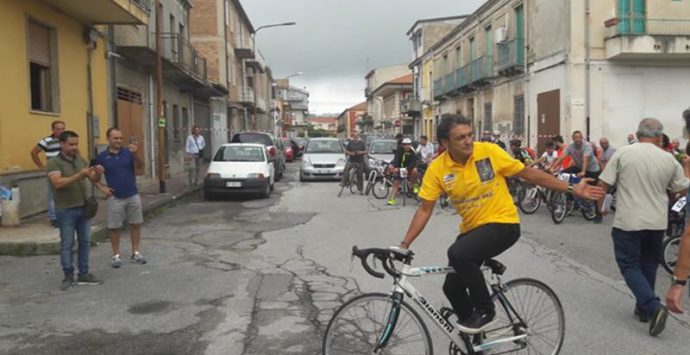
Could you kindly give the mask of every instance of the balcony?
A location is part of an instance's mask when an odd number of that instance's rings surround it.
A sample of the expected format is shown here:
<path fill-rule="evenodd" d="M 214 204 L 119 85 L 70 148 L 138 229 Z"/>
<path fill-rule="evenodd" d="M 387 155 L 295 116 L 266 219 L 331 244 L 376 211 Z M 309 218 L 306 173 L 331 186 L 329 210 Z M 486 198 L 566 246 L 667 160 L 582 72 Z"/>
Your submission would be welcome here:
<path fill-rule="evenodd" d="M 450 93 L 455 90 L 456 86 L 455 74 L 454 72 L 444 76 L 443 83 L 443 93 L 444 95 L 448 95 Z"/>
<path fill-rule="evenodd" d="M 255 103 L 255 95 L 254 90 L 250 87 L 244 87 L 240 90 L 239 94 L 239 98 L 241 103 L 247 106 L 253 106 Z"/>
<path fill-rule="evenodd" d="M 161 50 L 163 75 L 165 80 L 179 87 L 182 92 L 190 92 L 197 96 L 204 97 L 225 96 L 228 92 L 226 87 L 220 85 L 209 83 L 207 79 L 207 62 L 185 38 L 176 33 L 161 33 Z M 131 62 L 151 72 L 155 71 L 156 55 L 155 33 L 149 31 L 147 26 L 134 27 L 128 26 L 115 26 L 115 39 L 118 53 L 125 57 Z"/>
<path fill-rule="evenodd" d="M 421 103 L 419 100 L 415 99 L 408 99 L 402 101 L 400 110 L 402 114 L 406 114 L 410 116 L 416 115 L 421 113 Z"/>
<path fill-rule="evenodd" d="M 455 73 L 456 81 L 456 85 L 458 89 L 463 90 L 468 88 L 470 76 L 469 73 L 469 66 L 464 66 L 464 67 L 457 69 Z"/>
<path fill-rule="evenodd" d="M 497 45 L 498 54 L 496 66 L 496 69 L 499 74 L 506 75 L 513 75 L 523 73 L 525 72 L 524 57 L 525 50 L 524 38 L 515 38 L 507 43 Z"/>
<path fill-rule="evenodd" d="M 474 85 L 480 85 L 489 81 L 493 76 L 493 56 L 483 56 L 475 60 L 470 63 L 469 72 L 469 82 Z"/>
<path fill-rule="evenodd" d="M 41 0 L 46 4 L 70 16 L 78 19 L 87 24 L 93 25 L 106 24 L 121 24 L 142 25 L 148 23 L 149 11 L 143 0 Z"/>
<path fill-rule="evenodd" d="M 252 59 L 255 55 L 253 47 L 251 41 L 245 36 L 236 35 L 235 38 L 235 49 L 234 47 L 235 55 L 240 59 Z"/>
<path fill-rule="evenodd" d="M 643 16 L 619 16 L 619 17 L 607 20 L 604 25 L 608 28 L 608 34 L 605 41 L 607 59 L 611 60 L 672 59 L 678 59 L 685 60 L 690 59 L 690 19 L 654 19 Z"/>

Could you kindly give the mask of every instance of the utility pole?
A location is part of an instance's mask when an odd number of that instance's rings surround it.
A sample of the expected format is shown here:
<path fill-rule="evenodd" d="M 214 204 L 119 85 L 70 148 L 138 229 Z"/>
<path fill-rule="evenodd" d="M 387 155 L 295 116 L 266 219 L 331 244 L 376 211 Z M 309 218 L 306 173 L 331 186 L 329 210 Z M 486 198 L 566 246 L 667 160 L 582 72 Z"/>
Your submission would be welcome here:
<path fill-rule="evenodd" d="M 162 62 L 162 43 L 161 38 L 162 16 L 162 7 L 159 0 L 156 0 L 155 40 L 156 48 L 156 93 L 157 105 L 158 127 L 158 166 L 159 188 L 159 193 L 166 193 L 166 173 L 165 164 L 166 144 L 165 139 L 166 119 L 163 115 L 163 85 Z"/>

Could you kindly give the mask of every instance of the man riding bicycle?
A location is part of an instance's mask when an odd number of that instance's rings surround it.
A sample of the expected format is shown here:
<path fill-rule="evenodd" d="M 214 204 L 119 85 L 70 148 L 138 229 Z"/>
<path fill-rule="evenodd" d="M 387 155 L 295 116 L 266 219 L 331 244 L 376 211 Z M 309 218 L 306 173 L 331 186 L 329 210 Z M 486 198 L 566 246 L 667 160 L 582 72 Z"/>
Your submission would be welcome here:
<path fill-rule="evenodd" d="M 418 174 L 417 166 L 418 160 L 415 152 L 412 146 L 412 141 L 408 138 L 404 138 L 401 143 L 401 147 L 397 151 L 389 169 L 389 172 L 395 176 L 388 205 L 393 206 L 397 205 L 395 199 L 399 190 L 402 179 L 400 175 L 401 168 L 405 168 L 409 177 L 409 181 L 414 184 L 414 193 L 418 192 L 417 178 Z"/>
<path fill-rule="evenodd" d="M 515 244 L 520 235 L 519 217 L 507 188 L 506 177 L 514 176 L 555 191 L 568 192 L 584 198 L 595 199 L 604 195 L 601 188 L 589 185 L 584 180 L 576 185 L 570 185 L 542 171 L 529 167 L 511 157 L 496 144 L 474 142 L 471 120 L 459 115 L 450 115 L 442 119 L 437 129 L 437 138 L 446 148 L 446 152 L 430 163 L 419 196 L 422 201 L 413 218 L 400 247 L 407 249 L 422 231 L 431 217 L 436 200 L 446 192 L 462 219 L 461 233 L 448 250 L 449 264 L 457 273 L 447 274 L 443 289 L 458 317 L 460 331 L 470 334 L 476 334 L 490 327 L 495 316 L 494 306 L 480 268 L 482 262 L 498 255 Z"/>

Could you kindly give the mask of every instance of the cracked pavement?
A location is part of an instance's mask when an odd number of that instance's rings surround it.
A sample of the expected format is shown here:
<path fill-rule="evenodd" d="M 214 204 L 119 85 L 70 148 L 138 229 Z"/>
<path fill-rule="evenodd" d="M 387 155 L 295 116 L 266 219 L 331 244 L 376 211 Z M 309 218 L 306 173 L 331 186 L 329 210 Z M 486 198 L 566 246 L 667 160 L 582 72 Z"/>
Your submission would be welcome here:
<path fill-rule="evenodd" d="M 144 225 L 142 253 L 150 260 L 148 265 L 125 264 L 121 270 L 110 269 L 110 246 L 105 244 L 91 249 L 91 270 L 106 283 L 101 286 L 76 286 L 64 292 L 58 290 L 61 274 L 58 256 L 0 257 L 0 354 L 318 354 L 327 322 L 340 304 L 360 292 L 386 292 L 391 288 L 390 278 L 376 279 L 366 274 L 358 263 L 350 263 L 351 246 L 374 247 L 397 246 L 414 212 L 414 207 L 387 207 L 384 201 L 344 193 L 341 199 L 336 198 L 337 186 L 332 183 L 297 183 L 297 165 L 293 163 L 269 200 L 248 199 L 205 202 L 197 196 L 180 202 Z M 614 265 L 608 225 L 589 224 L 580 217 L 567 218 L 563 225 L 555 226 L 543 210 L 532 216 L 523 216 L 523 237 L 517 245 L 499 259 L 509 267 L 504 280 L 528 276 L 547 282 L 558 294 L 566 310 L 566 341 L 562 354 L 686 354 L 690 330 L 690 321 L 686 315 L 669 319 L 666 331 L 658 338 L 649 338 L 645 326 L 632 319 L 633 301 Z M 452 211 L 437 209 L 424 234 L 412 245 L 417 255 L 414 265 L 444 265 L 447 246 L 454 240 L 459 219 Z M 416 287 L 437 307 L 445 303 L 441 290 L 442 278 L 435 276 L 412 280 Z M 448 343 L 429 322 L 437 353 L 446 353 Z M 665 291 L 668 282 L 661 269 L 659 290 Z M 129 251 L 128 239 L 123 236 L 123 254 Z"/>

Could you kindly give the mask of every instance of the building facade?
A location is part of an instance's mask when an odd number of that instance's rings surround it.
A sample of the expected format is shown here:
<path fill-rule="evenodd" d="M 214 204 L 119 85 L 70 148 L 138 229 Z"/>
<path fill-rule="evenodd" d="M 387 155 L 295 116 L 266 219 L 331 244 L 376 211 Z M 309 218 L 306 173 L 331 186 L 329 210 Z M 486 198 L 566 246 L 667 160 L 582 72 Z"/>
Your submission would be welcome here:
<path fill-rule="evenodd" d="M 215 118 L 225 116 L 225 106 L 215 104 L 212 97 L 227 93 L 226 86 L 208 80 L 207 59 L 193 47 L 190 41 L 190 21 L 191 3 L 186 0 L 160 0 L 160 10 L 150 8 L 151 15 L 147 24 L 138 26 L 114 26 L 112 30 L 114 51 L 119 56 L 114 66 L 113 107 L 113 126 L 118 126 L 123 132 L 124 138 L 144 143 L 139 153 L 146 163 L 145 169 L 137 173 L 148 178 L 158 178 L 158 117 L 165 117 L 165 170 L 168 177 L 185 173 L 185 141 L 194 125 L 199 126 L 210 148 L 206 150 L 206 158 L 211 159 L 213 148 L 219 145 L 219 137 L 215 133 L 220 126 Z M 163 103 L 162 112 L 157 112 L 156 83 L 156 15 L 159 10 L 161 14 L 161 31 L 160 35 L 163 79 Z"/>
<path fill-rule="evenodd" d="M 402 111 L 407 113 L 413 120 L 414 135 L 418 137 L 423 134 L 432 137 L 435 124 L 433 108 L 433 98 L 430 78 L 432 66 L 433 54 L 432 47 L 461 22 L 466 19 L 467 15 L 417 20 L 406 33 L 412 45 L 412 61 L 409 66 L 413 76 L 413 94 L 410 100 L 402 103 Z"/>
<path fill-rule="evenodd" d="M 369 127 L 365 127 L 364 121 L 367 116 L 367 102 L 362 102 L 343 111 L 337 118 L 337 133 L 339 137 L 343 138 L 352 136 L 353 132 L 357 131 L 362 132 L 366 132 Z"/>
<path fill-rule="evenodd" d="M 289 79 L 278 79 L 275 86 L 277 106 L 277 115 L 281 116 L 282 128 L 282 135 L 290 137 L 295 136 L 305 136 L 309 129 L 307 117 L 309 113 L 309 92 L 305 89 L 298 88 L 289 84 Z"/>
<path fill-rule="evenodd" d="M 22 217 L 45 211 L 47 186 L 44 171 L 37 168 L 32 161 L 29 153 L 36 145 L 38 140 L 51 134 L 51 123 L 56 120 L 65 121 L 67 129 L 75 131 L 80 137 L 80 153 L 86 158 L 93 158 L 98 147 L 106 143 L 105 132 L 110 122 L 108 77 L 107 40 L 102 25 L 119 24 L 139 25 L 148 22 L 147 10 L 137 2 L 126 0 L 82 0 L 68 1 L 9 0 L 0 2 L 0 31 L 4 34 L 0 46 L 0 74 L 10 85 L 0 86 L 0 168 L 0 184 L 19 187 L 22 195 L 20 210 Z"/>
<path fill-rule="evenodd" d="M 407 74 L 384 83 L 376 88 L 371 94 L 372 97 L 380 98 L 382 109 L 380 123 L 374 123 L 374 130 L 384 134 L 390 135 L 400 133 L 410 136 L 414 136 L 413 117 L 408 114 L 408 110 L 404 110 L 404 103 L 409 102 L 413 94 L 413 78 L 412 74 Z"/>
<path fill-rule="evenodd" d="M 410 74 L 410 70 L 406 64 L 377 68 L 369 71 L 365 77 L 366 82 L 365 95 L 367 102 L 367 110 L 373 121 L 373 130 L 378 132 L 391 131 L 393 126 L 386 127 L 383 119 L 384 115 L 384 98 L 375 94 L 378 88 L 392 80 L 399 78 L 406 75 Z"/>
<path fill-rule="evenodd" d="M 506 137 L 522 138 L 531 146 L 543 149 L 545 142 L 555 135 L 569 136 L 572 131 L 581 129 L 591 141 L 607 136 L 614 145 L 625 144 L 627 135 L 634 132 L 640 119 L 651 116 L 661 119 L 672 138 L 681 137 L 683 121 L 679 117 L 690 101 L 690 93 L 682 89 L 690 78 L 690 24 L 690 7 L 679 1 L 614 0 L 575 2 L 564 0 L 502 1 L 490 0 L 434 46 L 433 73 L 437 115 L 459 112 L 474 120 L 477 133 L 484 130 L 498 130 Z"/>

